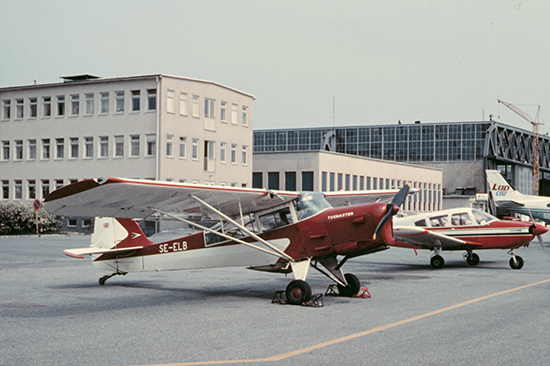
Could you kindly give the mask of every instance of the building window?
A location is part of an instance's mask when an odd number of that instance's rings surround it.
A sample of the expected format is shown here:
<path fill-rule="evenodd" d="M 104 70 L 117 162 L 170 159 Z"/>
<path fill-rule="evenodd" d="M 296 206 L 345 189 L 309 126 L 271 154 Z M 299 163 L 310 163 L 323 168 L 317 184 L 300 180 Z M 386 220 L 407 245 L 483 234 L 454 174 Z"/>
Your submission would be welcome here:
<path fill-rule="evenodd" d="M 137 112 L 135 111 L 140 111 L 140 90 L 133 90 L 132 92 L 131 90 L 132 100 L 132 111 Z"/>
<path fill-rule="evenodd" d="M 29 180 L 27 181 L 28 193 L 28 199 L 35 199 L 36 197 L 36 181 L 34 180 Z"/>
<path fill-rule="evenodd" d="M 215 100 L 210 98 L 205 98 L 205 118 L 215 118 Z"/>
<path fill-rule="evenodd" d="M 6 140 L 5 140 L 3 141 L 2 142 L 2 160 L 6 161 L 10 160 L 10 141 Z"/>
<path fill-rule="evenodd" d="M 43 116 L 46 117 L 50 117 L 51 115 L 51 97 L 47 96 L 49 97 L 43 97 Z"/>
<path fill-rule="evenodd" d="M 48 179 L 42 179 L 41 182 L 42 198 L 44 199 L 50 192 L 50 184 Z"/>
<path fill-rule="evenodd" d="M 85 93 L 86 103 L 86 109 L 85 114 L 88 115 L 93 115 L 94 113 L 94 93 L 87 93 L 86 95 Z"/>
<path fill-rule="evenodd" d="M 11 100 L 3 100 L 3 119 L 10 119 L 11 117 Z"/>
<path fill-rule="evenodd" d="M 37 116 L 37 98 L 35 97 L 30 97 L 29 100 L 29 116 L 32 118 L 36 118 Z"/>
<path fill-rule="evenodd" d="M 248 107 L 246 106 L 242 106 L 242 118 L 241 122 L 243 126 L 248 126 Z"/>
<path fill-rule="evenodd" d="M 135 157 L 139 157 L 140 155 L 140 135 L 130 135 L 130 156 Z"/>
<path fill-rule="evenodd" d="M 72 137 L 74 138 L 70 138 L 70 158 L 73 159 L 78 159 L 79 155 L 79 138 L 77 137 Z"/>
<path fill-rule="evenodd" d="M 37 143 L 36 139 L 29 139 L 28 142 L 28 153 L 27 160 L 36 160 Z"/>
<path fill-rule="evenodd" d="M 2 180 L 2 199 L 5 200 L 9 199 L 9 180 Z"/>
<path fill-rule="evenodd" d="M 200 97 L 197 95 L 193 95 L 192 108 L 192 116 L 196 118 L 198 118 L 200 117 L 199 100 Z"/>
<path fill-rule="evenodd" d="M 171 90 L 168 90 L 167 92 L 166 99 L 167 97 L 166 105 L 166 109 L 167 113 L 175 114 L 175 100 L 174 98 L 175 96 L 175 91 Z"/>
<path fill-rule="evenodd" d="M 244 145 L 242 146 L 241 155 L 242 158 L 241 163 L 243 165 L 248 165 L 248 146 L 244 146 Z"/>
<path fill-rule="evenodd" d="M 55 189 L 59 189 L 59 188 L 63 187 L 64 183 L 64 180 L 62 179 L 56 179 L 55 182 Z"/>
<path fill-rule="evenodd" d="M 22 199 L 22 192 L 23 188 L 22 184 L 22 180 L 15 180 L 14 182 L 14 186 L 15 196 L 14 198 L 18 200 Z"/>
<path fill-rule="evenodd" d="M 123 157 L 124 155 L 124 136 L 122 135 L 115 135 L 114 138 L 114 157 Z"/>
<path fill-rule="evenodd" d="M 335 177 L 335 173 L 333 172 L 331 172 L 329 176 L 330 180 L 329 183 L 330 187 L 330 191 L 333 192 L 336 190 Z"/>
<path fill-rule="evenodd" d="M 116 91 L 115 94 L 115 99 L 116 113 L 123 113 L 125 108 L 125 102 L 124 100 L 125 96 L 125 92 L 123 91 Z"/>
<path fill-rule="evenodd" d="M 156 97 L 157 93 L 156 89 L 149 89 L 147 90 L 148 96 L 148 110 L 151 111 L 155 111 L 156 109 Z"/>
<path fill-rule="evenodd" d="M 166 140 L 166 153 L 167 157 L 173 157 L 173 151 L 174 135 L 167 135 Z"/>
<path fill-rule="evenodd" d="M 187 158 L 186 154 L 187 138 L 185 137 L 180 137 L 179 140 L 179 156 L 184 159 Z"/>
<path fill-rule="evenodd" d="M 64 116 L 65 114 L 65 96 L 57 96 L 57 116 Z"/>
<path fill-rule="evenodd" d="M 106 158 L 108 157 L 109 145 L 109 140 L 108 136 L 99 136 L 99 158 Z"/>
<path fill-rule="evenodd" d="M 232 104 L 231 115 L 231 123 L 235 125 L 239 124 L 238 123 L 238 105 L 236 104 Z"/>
<path fill-rule="evenodd" d="M 93 137 L 84 137 L 85 145 L 85 158 L 93 158 Z"/>
<path fill-rule="evenodd" d="M 220 145 L 220 162 L 222 163 L 226 163 L 227 161 L 227 143 L 225 142 L 221 142 Z"/>
<path fill-rule="evenodd" d="M 147 143 L 146 147 L 147 149 L 146 154 L 149 158 L 150 157 L 156 156 L 156 135 L 154 134 L 150 134 L 146 135 L 146 143 Z"/>
<path fill-rule="evenodd" d="M 296 172 L 285 172 L 285 190 L 290 191 L 296 191 Z"/>
<path fill-rule="evenodd" d="M 110 100 L 109 92 L 100 92 L 100 113 L 103 114 L 108 114 L 109 112 L 109 98 Z"/>
<path fill-rule="evenodd" d="M 205 141 L 204 146 L 204 170 L 207 171 L 211 172 L 215 171 L 215 150 L 216 146 L 214 141 Z"/>
<path fill-rule="evenodd" d="M 195 138 L 193 138 L 192 141 L 192 159 L 194 160 L 198 160 L 198 149 L 199 139 Z"/>
<path fill-rule="evenodd" d="M 22 160 L 23 158 L 23 140 L 15 140 L 15 160 Z"/>
<path fill-rule="evenodd" d="M 24 99 L 20 98 L 21 99 L 16 99 L 16 117 L 17 119 L 21 119 L 24 118 Z"/>
<path fill-rule="evenodd" d="M 56 159 L 63 159 L 64 157 L 64 138 L 56 138 Z"/>
<path fill-rule="evenodd" d="M 42 139 L 42 159 L 50 159 L 50 139 Z"/>
<path fill-rule="evenodd" d="M 221 105 L 220 116 L 221 122 L 227 122 L 227 102 L 225 101 L 221 101 Z"/>
<path fill-rule="evenodd" d="M 314 191 L 314 173 L 312 172 L 302 172 L 302 190 L 305 191 Z"/>
<path fill-rule="evenodd" d="M 232 164 L 236 164 L 237 162 L 237 144 L 231 144 L 231 162 Z"/>
<path fill-rule="evenodd" d="M 321 190 L 322 192 L 326 192 L 327 190 L 327 172 L 322 172 L 322 186 Z"/>
<path fill-rule="evenodd" d="M 268 172 L 268 189 L 273 189 L 278 190 L 279 188 L 279 172 Z"/>
<path fill-rule="evenodd" d="M 253 188 L 262 188 L 263 186 L 263 173 L 261 172 L 253 172 L 253 180 L 252 182 Z"/>
<path fill-rule="evenodd" d="M 77 94 L 75 95 L 71 95 L 71 115 L 79 115 L 79 105 L 80 107 L 79 99 L 79 95 Z"/>
<path fill-rule="evenodd" d="M 188 114 L 187 97 L 187 93 L 180 93 L 180 115 L 187 116 Z"/>

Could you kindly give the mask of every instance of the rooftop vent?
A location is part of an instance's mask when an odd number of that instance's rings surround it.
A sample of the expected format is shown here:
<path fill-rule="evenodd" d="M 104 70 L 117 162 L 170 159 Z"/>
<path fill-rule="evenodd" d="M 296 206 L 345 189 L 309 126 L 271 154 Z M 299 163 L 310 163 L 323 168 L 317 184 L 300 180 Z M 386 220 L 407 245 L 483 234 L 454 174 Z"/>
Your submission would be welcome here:
<path fill-rule="evenodd" d="M 95 80 L 101 78 L 98 76 L 96 76 L 88 74 L 81 74 L 83 75 L 65 76 L 60 77 L 62 78 L 64 82 L 73 82 L 80 81 Z"/>

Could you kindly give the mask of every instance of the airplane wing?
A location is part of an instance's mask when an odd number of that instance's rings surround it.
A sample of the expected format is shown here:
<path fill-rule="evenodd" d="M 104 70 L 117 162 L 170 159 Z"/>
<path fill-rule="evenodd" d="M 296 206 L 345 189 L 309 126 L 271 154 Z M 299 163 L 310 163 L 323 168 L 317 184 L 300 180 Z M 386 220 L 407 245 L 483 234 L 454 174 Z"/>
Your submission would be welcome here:
<path fill-rule="evenodd" d="M 479 247 L 483 244 L 463 240 L 428 230 L 422 227 L 406 226 L 402 226 L 400 227 L 394 227 L 394 232 L 395 240 L 402 243 L 427 249 L 432 249 L 435 247 L 440 247 L 444 250 L 462 249 Z"/>
<path fill-rule="evenodd" d="M 144 218 L 153 214 L 158 210 L 171 213 L 199 213 L 202 206 L 194 196 L 209 204 L 229 216 L 237 216 L 241 211 L 243 214 L 276 206 L 288 201 L 299 197 L 299 193 L 234 187 L 209 186 L 181 183 L 115 178 L 96 178 L 77 182 L 60 188 L 50 193 L 44 201 L 44 208 L 51 213 L 59 215 L 72 216 L 135 218 Z"/>
<path fill-rule="evenodd" d="M 525 204 L 521 202 L 509 200 L 499 200 L 497 203 L 498 206 L 501 207 L 517 208 L 525 206 Z"/>
<path fill-rule="evenodd" d="M 326 200 L 334 207 L 348 206 L 353 205 L 369 203 L 381 201 L 382 202 L 390 202 L 400 190 L 397 189 L 390 190 L 374 190 L 352 191 L 324 192 Z M 414 194 L 418 190 L 411 189 L 408 194 Z"/>

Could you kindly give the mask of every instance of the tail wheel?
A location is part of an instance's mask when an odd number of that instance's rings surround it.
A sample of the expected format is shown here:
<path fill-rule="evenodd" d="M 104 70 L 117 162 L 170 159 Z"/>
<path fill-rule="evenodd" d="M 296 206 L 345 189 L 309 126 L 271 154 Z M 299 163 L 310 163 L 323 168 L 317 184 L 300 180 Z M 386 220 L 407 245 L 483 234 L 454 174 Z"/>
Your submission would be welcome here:
<path fill-rule="evenodd" d="M 479 256 L 475 253 L 471 253 L 473 254 L 467 256 L 466 259 L 467 263 L 471 266 L 475 266 L 475 265 L 479 264 L 480 260 Z"/>
<path fill-rule="evenodd" d="M 358 278 L 354 275 L 350 273 L 348 273 L 344 275 L 344 276 L 348 284 L 348 286 L 343 286 L 339 284 L 337 285 L 340 296 L 351 297 L 355 295 L 359 292 L 360 288 L 360 282 Z"/>
<path fill-rule="evenodd" d="M 310 300 L 312 294 L 310 285 L 306 282 L 302 280 L 292 280 L 288 285 L 286 289 L 286 296 L 289 303 L 298 305 Z"/>
<path fill-rule="evenodd" d="M 514 261 L 514 257 L 510 258 L 509 264 L 512 269 L 520 269 L 523 267 L 524 263 L 522 257 L 516 255 Z"/>
<path fill-rule="evenodd" d="M 439 269 L 443 267 L 444 265 L 444 258 L 438 255 L 433 255 L 435 256 L 432 256 L 430 261 L 431 267 L 435 269 Z"/>

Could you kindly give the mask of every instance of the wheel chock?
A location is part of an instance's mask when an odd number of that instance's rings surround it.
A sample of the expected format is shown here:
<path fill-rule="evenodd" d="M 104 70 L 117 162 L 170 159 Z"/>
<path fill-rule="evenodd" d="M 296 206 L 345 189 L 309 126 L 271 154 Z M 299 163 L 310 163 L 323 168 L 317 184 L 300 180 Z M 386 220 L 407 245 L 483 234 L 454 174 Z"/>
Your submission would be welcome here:
<path fill-rule="evenodd" d="M 323 299 L 323 294 L 319 293 L 320 294 L 313 294 L 310 300 L 301 304 L 302 306 L 313 307 L 322 307 L 324 306 Z M 284 305 L 289 304 L 291 304 L 287 301 L 286 296 L 286 292 L 284 291 L 277 291 L 272 299 L 271 304 L 276 303 Z"/>
<path fill-rule="evenodd" d="M 353 295 L 352 298 L 363 298 L 363 299 L 372 297 L 370 293 L 367 288 L 360 288 L 357 294 Z M 330 285 L 329 285 L 325 293 L 326 296 L 341 296 L 339 292 L 337 290 L 337 286 L 336 284 L 332 284 Z"/>

